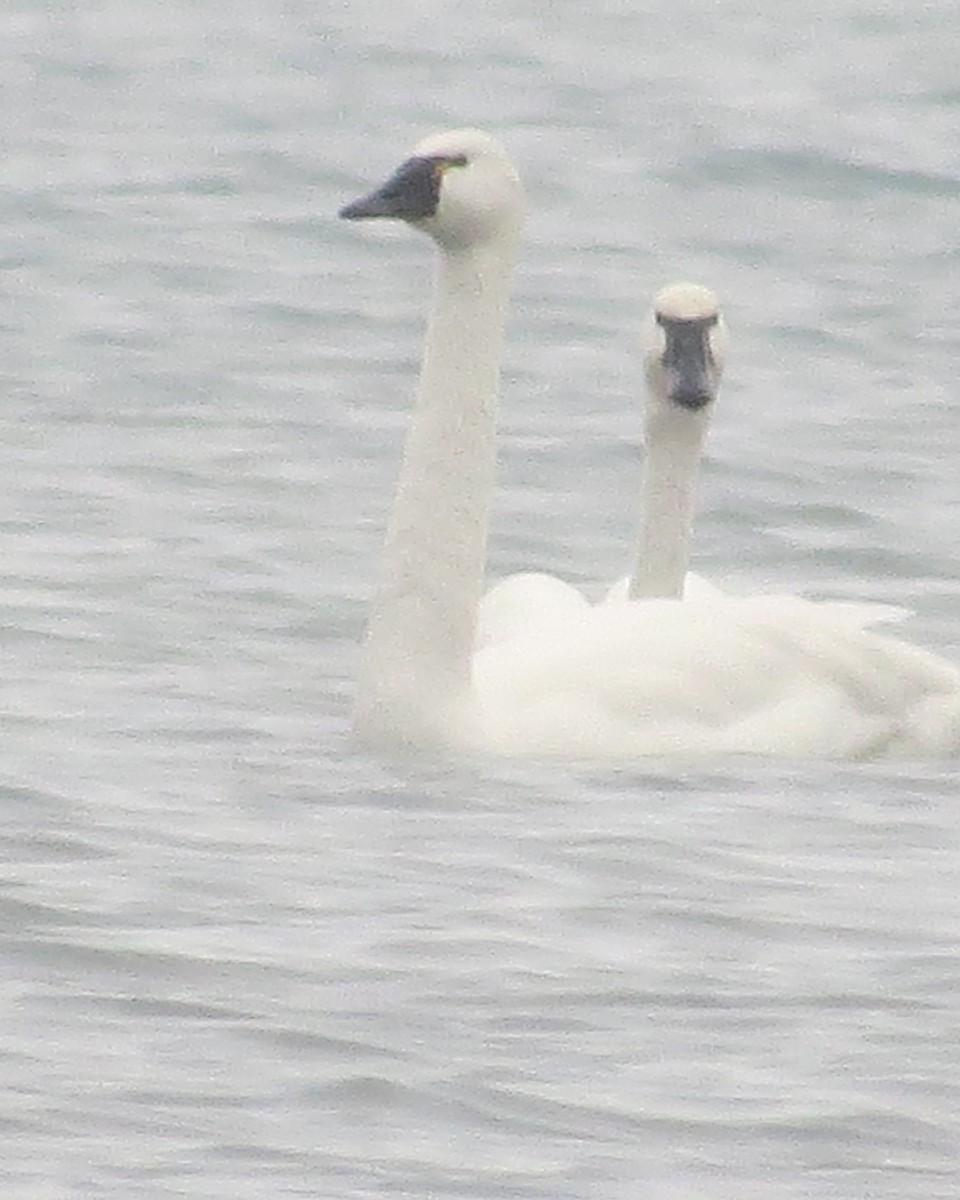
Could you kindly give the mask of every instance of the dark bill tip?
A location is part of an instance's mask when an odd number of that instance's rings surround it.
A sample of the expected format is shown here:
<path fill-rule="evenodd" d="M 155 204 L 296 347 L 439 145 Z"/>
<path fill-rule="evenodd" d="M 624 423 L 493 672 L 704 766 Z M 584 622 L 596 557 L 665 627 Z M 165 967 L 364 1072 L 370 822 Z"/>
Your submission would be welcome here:
<path fill-rule="evenodd" d="M 342 207 L 338 213 L 341 218 L 349 220 L 388 218 L 410 221 L 422 220 L 435 214 L 439 200 L 440 175 L 436 161 L 429 158 L 413 158 L 404 163 L 382 186 L 365 196 Z"/>
<path fill-rule="evenodd" d="M 375 191 L 341 207 L 338 213 L 339 218 L 350 220 L 357 220 L 381 217 L 389 217 L 393 214 L 388 210 L 379 191 Z"/>
<path fill-rule="evenodd" d="M 675 404 L 692 411 L 699 411 L 711 403 L 713 396 L 711 392 L 702 388 L 677 387 L 670 394 L 670 398 Z"/>

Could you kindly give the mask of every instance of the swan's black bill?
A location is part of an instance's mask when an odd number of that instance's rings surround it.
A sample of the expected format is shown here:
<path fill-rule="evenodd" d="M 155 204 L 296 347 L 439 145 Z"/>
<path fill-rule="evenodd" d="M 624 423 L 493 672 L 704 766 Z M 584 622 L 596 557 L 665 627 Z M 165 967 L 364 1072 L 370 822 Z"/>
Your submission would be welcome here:
<path fill-rule="evenodd" d="M 705 408 L 714 398 L 715 390 L 711 369 L 711 352 L 708 344 L 709 330 L 717 322 L 715 317 L 688 320 L 668 319 L 658 315 L 658 322 L 664 330 L 666 342 L 662 363 L 669 373 L 670 381 L 668 394 L 671 401 L 679 406 L 695 411 Z"/>
<path fill-rule="evenodd" d="M 690 387 L 681 385 L 671 391 L 670 398 L 672 402 L 691 411 L 699 411 L 706 407 L 713 399 L 713 393 L 697 386 Z"/>
<path fill-rule="evenodd" d="M 415 157 L 404 162 L 392 176 L 378 189 L 340 209 L 339 217 L 349 220 L 388 218 L 413 221 L 427 219 L 436 213 L 440 195 L 440 183 L 444 169 L 450 164 L 447 160 L 430 157 Z"/>

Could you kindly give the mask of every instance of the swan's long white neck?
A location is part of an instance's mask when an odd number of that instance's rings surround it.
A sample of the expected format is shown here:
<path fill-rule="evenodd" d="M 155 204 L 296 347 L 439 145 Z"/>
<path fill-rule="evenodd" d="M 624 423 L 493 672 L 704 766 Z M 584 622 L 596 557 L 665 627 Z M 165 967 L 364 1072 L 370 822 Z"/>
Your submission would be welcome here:
<path fill-rule="evenodd" d="M 468 725 L 476 609 L 482 590 L 490 503 L 495 471 L 495 428 L 502 336 L 516 244 L 515 231 L 504 231 L 498 239 L 468 248 L 441 248 L 418 392 L 404 454 L 401 477 L 388 528 L 382 581 L 369 620 L 355 719 L 355 731 L 366 740 L 416 746 L 450 745 Z"/>
<path fill-rule="evenodd" d="M 649 413 L 646 423 L 646 456 L 642 489 L 639 529 L 628 591 L 629 599 L 662 598 L 681 598 L 689 563 L 692 526 L 696 502 L 696 490 L 700 463 L 708 425 L 708 409 L 695 412 L 668 403 Z"/>

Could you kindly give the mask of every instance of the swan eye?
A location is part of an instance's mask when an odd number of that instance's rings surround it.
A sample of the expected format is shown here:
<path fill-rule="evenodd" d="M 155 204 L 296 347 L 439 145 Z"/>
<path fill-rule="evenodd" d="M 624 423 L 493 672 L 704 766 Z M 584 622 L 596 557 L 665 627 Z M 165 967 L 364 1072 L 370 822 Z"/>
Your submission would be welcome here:
<path fill-rule="evenodd" d="M 466 155 L 453 155 L 449 156 L 438 156 L 432 159 L 432 169 L 434 181 L 438 184 L 448 169 L 455 168 L 461 168 L 466 166 L 468 161 Z"/>

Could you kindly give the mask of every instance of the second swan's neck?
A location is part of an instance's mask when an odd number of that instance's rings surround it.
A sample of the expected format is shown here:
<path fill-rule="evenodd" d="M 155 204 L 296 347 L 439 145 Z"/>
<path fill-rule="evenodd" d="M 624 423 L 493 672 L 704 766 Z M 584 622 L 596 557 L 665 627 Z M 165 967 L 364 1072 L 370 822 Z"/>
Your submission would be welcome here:
<path fill-rule="evenodd" d="M 403 746 L 450 745 L 470 718 L 471 668 L 477 605 L 483 586 L 489 507 L 495 471 L 495 429 L 501 343 L 516 241 L 512 233 L 498 242 L 467 250 L 443 250 L 440 256 L 417 396 L 404 453 L 400 482 L 388 526 L 382 579 L 369 622 L 355 718 L 355 731 L 366 740 Z"/>
<path fill-rule="evenodd" d="M 629 599 L 662 598 L 681 598 L 689 562 L 691 533 L 696 501 L 696 487 L 707 425 L 707 413 L 693 413 L 672 407 L 652 414 L 647 420 L 646 431 L 647 452 L 644 469 L 639 528 L 628 591 Z"/>

